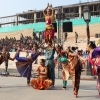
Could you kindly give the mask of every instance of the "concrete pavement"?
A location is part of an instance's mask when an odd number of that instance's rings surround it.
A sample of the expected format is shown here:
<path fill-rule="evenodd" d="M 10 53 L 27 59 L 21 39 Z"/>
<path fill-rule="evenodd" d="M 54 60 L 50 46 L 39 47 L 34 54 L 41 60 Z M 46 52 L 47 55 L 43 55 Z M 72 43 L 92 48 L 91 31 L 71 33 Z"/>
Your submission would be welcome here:
<path fill-rule="evenodd" d="M 10 67 L 10 68 L 8 67 L 9 76 L 13 76 L 13 77 L 20 77 L 20 75 L 16 67 L 12 67 L 12 68 Z M 83 71 L 81 76 L 81 80 L 96 80 L 97 77 L 96 76 L 88 76 L 86 75 L 86 71 Z M 55 68 L 55 74 L 57 79 L 58 78 L 58 75 L 60 79 L 62 78 L 62 72 L 61 72 L 61 69 L 58 71 L 58 69 Z M 32 70 L 32 75 L 35 69 L 36 70 L 36 69 L 39 66 L 39 64 L 33 64 L 33 67 L 32 68 L 33 70 Z M 0 75 L 2 74 L 2 72 L 5 72 L 5 69 L 4 66 L 3 66 L 0 68 Z M 3 64 L 2 64 L 3 65 Z M 71 77 L 70 78 L 71 78 Z"/>
<path fill-rule="evenodd" d="M 83 71 L 81 76 L 81 80 L 96 80 L 98 78 L 95 76 L 88 76 L 86 75 L 86 71 Z M 8 69 L 9 75 L 9 76 L 16 77 L 21 77 L 17 69 Z M 58 73 L 58 69 L 55 69 L 55 77 L 60 79 L 62 79 L 62 71 L 60 69 Z M 0 75 L 5 72 L 4 68 L 3 68 L 1 69 L 0 70 Z M 33 71 L 34 73 L 34 70 L 38 67 L 36 66 L 35 66 L 32 71 L 32 76 L 34 76 Z M 71 79 L 71 77 L 68 78 Z M 58 76 L 59 76 L 60 77 L 58 77 Z"/>
<path fill-rule="evenodd" d="M 72 82 L 71 80 L 68 80 L 67 90 L 61 90 L 62 86 L 62 80 L 58 79 L 56 79 L 55 87 L 49 90 L 36 90 L 31 87 L 32 86 L 27 86 L 26 81 L 26 79 L 25 78 L 17 77 L 0 77 L 0 86 L 3 88 L 0 88 L 0 100 L 74 100 L 75 98 L 74 99 L 73 95 Z M 82 80 L 80 84 L 81 84 L 80 87 L 79 94 L 77 100 L 100 100 L 99 96 L 98 98 L 98 93 L 95 86 L 96 86 L 96 81 L 84 81 Z"/>

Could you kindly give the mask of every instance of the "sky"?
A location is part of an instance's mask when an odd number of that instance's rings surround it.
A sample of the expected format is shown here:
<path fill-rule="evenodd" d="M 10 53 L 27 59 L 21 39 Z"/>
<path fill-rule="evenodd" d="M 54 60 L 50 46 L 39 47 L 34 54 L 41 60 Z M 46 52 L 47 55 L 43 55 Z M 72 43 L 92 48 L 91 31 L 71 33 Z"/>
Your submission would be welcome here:
<path fill-rule="evenodd" d="M 92 1 L 96 1 L 98 0 L 0 0 L 0 17 L 14 15 L 17 13 L 22 13 L 23 11 L 34 10 L 34 9 L 39 10 L 44 9 L 47 5 L 47 3 L 49 3 L 53 5 L 53 7 L 67 5 L 72 4 L 79 3 L 79 1 L 81 1 L 83 4 L 83 2 Z"/>

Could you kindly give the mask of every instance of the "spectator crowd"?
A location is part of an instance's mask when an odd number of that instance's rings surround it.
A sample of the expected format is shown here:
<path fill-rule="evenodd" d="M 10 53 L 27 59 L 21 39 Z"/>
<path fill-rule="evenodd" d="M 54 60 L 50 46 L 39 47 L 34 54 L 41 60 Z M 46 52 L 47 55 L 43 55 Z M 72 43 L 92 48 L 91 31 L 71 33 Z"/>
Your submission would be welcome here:
<path fill-rule="evenodd" d="M 1 52 L 3 47 L 6 46 L 7 47 L 7 51 L 10 52 L 14 52 L 18 49 L 16 48 L 19 48 L 23 50 L 25 49 L 26 51 L 26 49 L 31 50 L 33 46 L 33 44 L 39 42 L 38 40 L 37 42 L 38 38 L 39 37 L 34 38 L 34 39 L 30 36 L 23 36 L 23 33 L 22 35 L 21 33 L 20 38 L 18 41 L 16 38 L 17 37 L 9 38 L 7 36 L 4 38 L 0 39 L 0 52 Z"/>

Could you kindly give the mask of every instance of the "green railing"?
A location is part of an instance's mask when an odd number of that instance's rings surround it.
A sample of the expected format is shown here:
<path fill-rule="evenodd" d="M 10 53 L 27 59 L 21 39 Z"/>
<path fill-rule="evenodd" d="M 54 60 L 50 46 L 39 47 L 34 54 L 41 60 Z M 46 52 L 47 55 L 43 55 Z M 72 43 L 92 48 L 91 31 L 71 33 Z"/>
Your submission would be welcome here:
<path fill-rule="evenodd" d="M 8 32 L 20 30 L 31 28 L 33 28 L 35 32 L 42 31 L 45 29 L 45 23 L 44 22 L 41 22 L 37 23 L 33 23 L 20 25 L 10 26 L 1 27 L 0 30 L 0 32 Z"/>
<path fill-rule="evenodd" d="M 39 32 L 44 30 L 45 28 L 45 23 L 43 22 L 39 22 L 37 23 L 33 23 L 20 25 L 16 26 L 18 25 L 14 26 L 8 26 L 2 27 L 0 28 L 0 32 L 10 32 L 20 30 L 31 28 L 33 28 L 35 32 Z M 74 18 L 76 19 L 64 20 L 64 22 L 69 22 L 70 20 L 73 24 L 74 25 L 81 25 L 86 24 L 83 19 L 84 18 Z M 92 18 L 91 16 L 91 20 L 90 24 L 96 23 L 100 23 L 100 17 L 93 16 Z M 61 23 L 61 25 L 62 25 L 62 24 Z"/>
<path fill-rule="evenodd" d="M 70 21 L 74 22 L 73 23 L 73 25 L 81 25 L 86 24 L 86 23 L 83 18 L 78 18 L 74 19 L 71 19 Z M 92 15 L 90 24 L 99 23 L 100 23 L 100 17 L 93 16 Z M 69 21 L 69 20 L 64 20 L 64 22 Z"/>

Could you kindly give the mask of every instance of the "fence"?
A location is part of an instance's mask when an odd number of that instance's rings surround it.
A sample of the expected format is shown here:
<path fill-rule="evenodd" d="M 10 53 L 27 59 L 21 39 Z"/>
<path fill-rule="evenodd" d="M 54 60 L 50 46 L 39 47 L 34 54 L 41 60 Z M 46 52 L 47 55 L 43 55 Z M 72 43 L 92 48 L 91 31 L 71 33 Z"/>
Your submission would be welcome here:
<path fill-rule="evenodd" d="M 45 22 L 39 22 L 37 23 L 33 23 L 20 25 L 16 26 L 18 25 L 12 26 L 8 26 L 2 27 L 0 28 L 0 32 L 9 32 L 13 31 L 26 29 L 29 28 L 33 28 L 34 30 L 34 32 L 40 32 L 44 30 L 45 28 Z M 87 24 L 85 23 L 83 18 L 74 18 L 76 19 L 64 20 L 64 22 L 69 22 L 70 20 L 73 24 L 74 25 L 80 25 Z M 94 16 L 93 17 L 92 15 L 90 24 L 99 23 L 100 23 L 100 17 Z M 61 23 L 61 25 L 62 25 L 62 24 Z"/>

